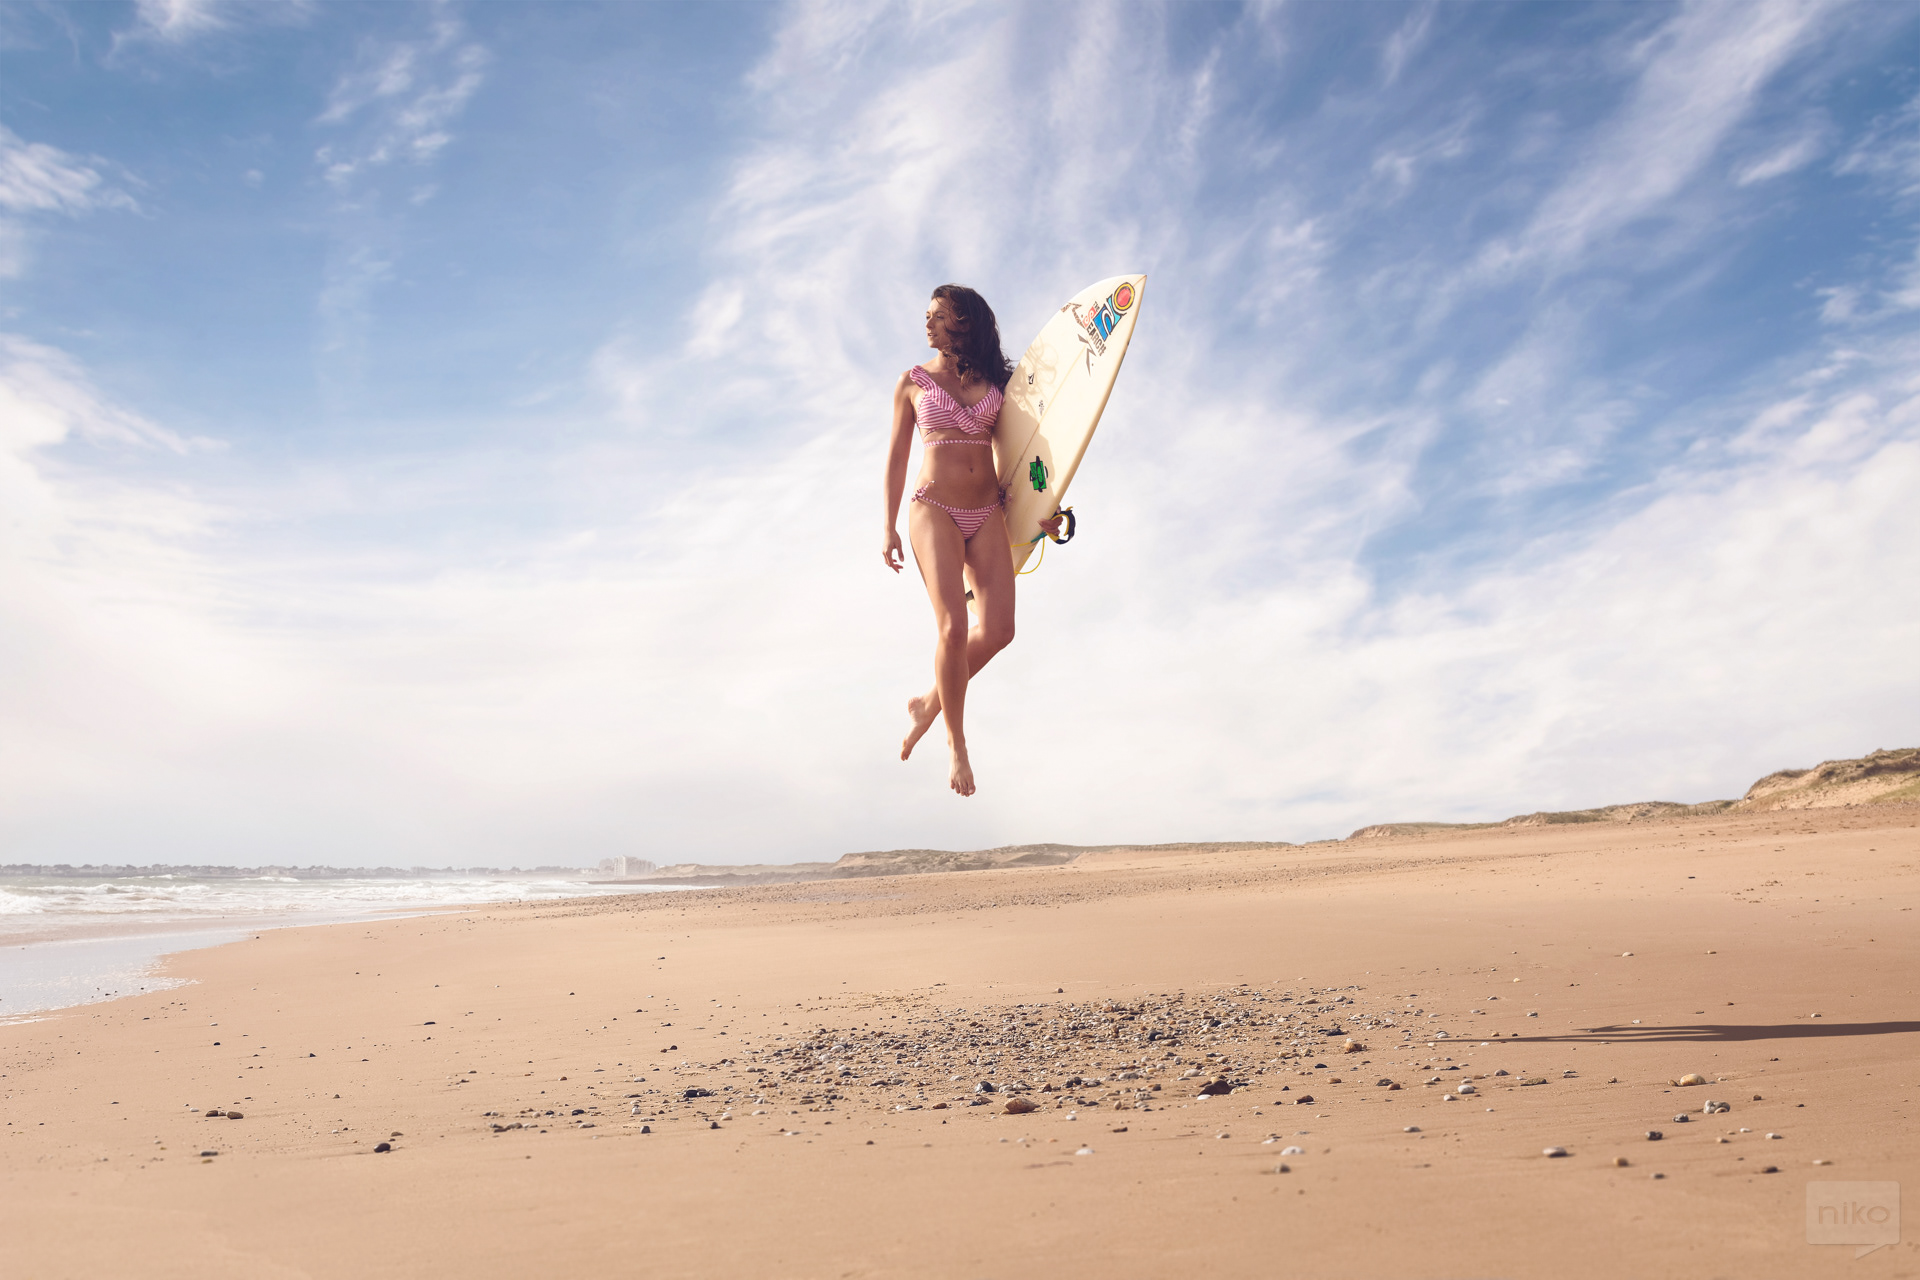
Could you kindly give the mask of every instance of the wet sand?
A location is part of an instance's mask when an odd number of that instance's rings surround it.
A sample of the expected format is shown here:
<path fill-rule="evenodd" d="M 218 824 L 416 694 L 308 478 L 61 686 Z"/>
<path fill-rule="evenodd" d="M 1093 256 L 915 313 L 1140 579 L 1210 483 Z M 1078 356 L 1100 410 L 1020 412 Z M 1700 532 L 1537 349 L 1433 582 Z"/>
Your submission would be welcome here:
<path fill-rule="evenodd" d="M 1161 1276 L 1189 1269 L 1230 1276 L 1864 1276 L 1920 1273 L 1920 1235 L 1855 1262 L 1855 1249 L 1805 1243 L 1805 1184 L 1814 1179 L 1919 1181 L 1920 1041 L 1920 806 L 1887 805 L 1648 822 L 1485 830 L 1235 852 L 1091 854 L 1069 865 L 532 905 L 280 932 L 170 961 L 194 985 L 0 1028 L 0 1217 L 11 1273 L 26 1276 Z"/>

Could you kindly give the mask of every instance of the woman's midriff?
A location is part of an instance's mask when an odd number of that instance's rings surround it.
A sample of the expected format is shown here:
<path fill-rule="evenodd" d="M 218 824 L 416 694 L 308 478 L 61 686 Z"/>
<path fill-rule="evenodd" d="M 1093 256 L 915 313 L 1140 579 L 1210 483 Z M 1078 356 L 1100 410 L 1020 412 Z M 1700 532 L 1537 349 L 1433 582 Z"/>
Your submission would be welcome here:
<path fill-rule="evenodd" d="M 918 483 L 926 489 L 927 496 L 951 506 L 979 508 L 996 505 L 998 497 L 998 483 L 994 465 L 994 450 L 987 445 L 970 443 L 934 446 L 926 449 Z"/>

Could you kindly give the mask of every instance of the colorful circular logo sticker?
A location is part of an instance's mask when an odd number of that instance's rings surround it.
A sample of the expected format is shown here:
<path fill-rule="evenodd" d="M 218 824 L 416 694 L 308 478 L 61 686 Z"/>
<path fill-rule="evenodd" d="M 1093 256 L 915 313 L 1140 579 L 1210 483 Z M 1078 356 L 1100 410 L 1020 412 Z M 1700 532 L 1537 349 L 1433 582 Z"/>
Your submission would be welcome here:
<path fill-rule="evenodd" d="M 1116 312 L 1123 313 L 1129 309 L 1135 302 L 1136 296 L 1135 290 L 1131 283 L 1123 283 L 1112 295 L 1111 300 Z"/>

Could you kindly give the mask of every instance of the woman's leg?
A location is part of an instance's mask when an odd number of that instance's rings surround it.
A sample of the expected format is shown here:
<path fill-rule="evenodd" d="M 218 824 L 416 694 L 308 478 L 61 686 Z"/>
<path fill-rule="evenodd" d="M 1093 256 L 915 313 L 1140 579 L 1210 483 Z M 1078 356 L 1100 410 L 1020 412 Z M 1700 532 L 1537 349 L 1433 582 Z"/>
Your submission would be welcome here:
<path fill-rule="evenodd" d="M 1016 576 L 1012 570 L 1010 549 L 1003 520 L 992 517 L 964 546 L 965 564 L 970 569 L 978 622 L 969 630 L 966 647 L 968 680 L 1014 639 L 1014 605 Z M 943 701 L 937 682 L 926 694 L 909 699 L 910 729 L 902 744 L 901 759 L 906 760 L 919 740 L 942 713 Z"/>
<path fill-rule="evenodd" d="M 966 685 L 968 679 L 966 586 L 964 574 L 967 545 L 950 516 L 939 508 L 917 501 L 908 504 L 908 535 L 934 611 L 936 626 L 935 687 L 946 716 L 951 755 L 950 786 L 962 796 L 973 794 L 975 788 L 966 749 L 963 720 Z"/>

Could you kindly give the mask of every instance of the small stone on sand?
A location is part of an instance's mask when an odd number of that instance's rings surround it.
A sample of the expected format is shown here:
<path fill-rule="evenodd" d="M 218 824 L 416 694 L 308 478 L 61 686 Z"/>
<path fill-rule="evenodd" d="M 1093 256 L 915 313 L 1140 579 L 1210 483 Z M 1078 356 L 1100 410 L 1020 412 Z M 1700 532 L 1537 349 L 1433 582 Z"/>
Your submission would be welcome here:
<path fill-rule="evenodd" d="M 1565 1148 L 1554 1146 L 1544 1148 L 1542 1152 L 1543 1156 L 1550 1158 L 1559 1158 L 1569 1155 Z"/>

